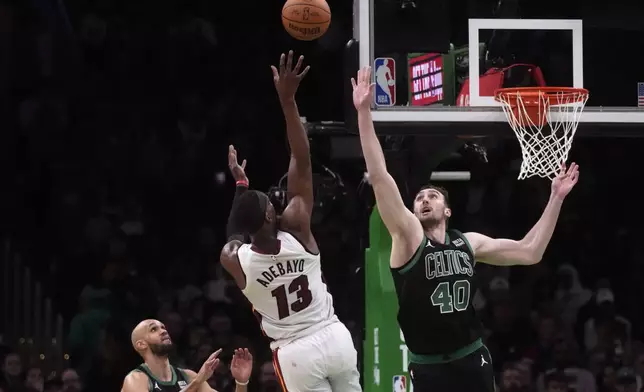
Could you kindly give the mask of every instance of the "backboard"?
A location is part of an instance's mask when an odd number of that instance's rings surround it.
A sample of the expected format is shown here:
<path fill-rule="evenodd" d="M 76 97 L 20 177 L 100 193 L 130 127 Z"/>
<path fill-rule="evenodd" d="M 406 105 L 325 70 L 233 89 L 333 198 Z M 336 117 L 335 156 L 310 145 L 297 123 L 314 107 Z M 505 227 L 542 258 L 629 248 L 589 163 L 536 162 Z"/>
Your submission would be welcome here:
<path fill-rule="evenodd" d="M 555 87 L 584 87 L 590 91 L 590 98 L 580 121 L 579 136 L 644 136 L 644 84 L 644 68 L 636 57 L 639 48 L 644 42 L 644 30 L 638 21 L 644 20 L 644 6 L 619 0 L 610 4 L 610 9 L 588 4 L 563 5 L 553 1 L 525 4 L 518 0 L 505 1 L 429 0 L 355 0 L 354 36 L 359 43 L 359 64 L 372 66 L 380 103 L 374 103 L 372 111 L 377 130 L 382 134 L 459 134 L 478 135 L 503 134 L 512 135 L 503 112 L 493 97 L 495 88 L 544 85 Z"/>

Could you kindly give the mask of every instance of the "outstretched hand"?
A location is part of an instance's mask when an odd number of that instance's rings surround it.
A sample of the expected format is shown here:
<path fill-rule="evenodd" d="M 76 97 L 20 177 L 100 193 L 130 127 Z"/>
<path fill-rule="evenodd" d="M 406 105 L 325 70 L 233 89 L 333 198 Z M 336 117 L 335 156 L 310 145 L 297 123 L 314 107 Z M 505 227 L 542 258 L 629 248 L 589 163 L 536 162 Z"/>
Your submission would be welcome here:
<path fill-rule="evenodd" d="M 577 164 L 573 162 L 570 167 L 566 168 L 566 163 L 562 164 L 561 170 L 559 174 L 552 181 L 551 191 L 553 195 L 561 199 L 565 198 L 575 185 L 578 181 L 579 175 L 579 168 Z"/>
<path fill-rule="evenodd" d="M 210 355 L 208 359 L 204 363 L 199 371 L 197 375 L 196 381 L 200 383 L 207 382 L 212 376 L 220 361 L 218 357 L 222 351 L 221 348 Z"/>
<path fill-rule="evenodd" d="M 281 102 L 293 99 L 301 81 L 306 75 L 310 69 L 310 66 L 306 66 L 302 72 L 300 72 L 304 59 L 304 56 L 300 55 L 294 67 L 293 64 L 293 51 L 290 50 L 287 57 L 284 53 L 281 54 L 279 64 L 279 71 L 275 66 L 271 66 L 273 76 L 273 80 Z"/>
<path fill-rule="evenodd" d="M 351 81 L 353 89 L 353 101 L 354 105 L 357 110 L 366 109 L 370 108 L 371 104 L 373 101 L 373 94 L 375 83 L 372 83 L 371 74 L 371 67 L 364 67 L 357 72 L 357 79 L 352 78 Z"/>
<path fill-rule="evenodd" d="M 252 355 L 247 348 L 237 348 L 234 352 L 230 368 L 232 375 L 236 381 L 243 384 L 248 382 L 252 371 L 253 359 Z"/>
<path fill-rule="evenodd" d="M 238 159 L 237 152 L 233 145 L 229 145 L 228 160 L 228 166 L 231 173 L 235 181 L 244 181 L 248 182 L 248 179 L 245 173 L 245 168 L 247 162 L 245 158 L 240 165 Z"/>

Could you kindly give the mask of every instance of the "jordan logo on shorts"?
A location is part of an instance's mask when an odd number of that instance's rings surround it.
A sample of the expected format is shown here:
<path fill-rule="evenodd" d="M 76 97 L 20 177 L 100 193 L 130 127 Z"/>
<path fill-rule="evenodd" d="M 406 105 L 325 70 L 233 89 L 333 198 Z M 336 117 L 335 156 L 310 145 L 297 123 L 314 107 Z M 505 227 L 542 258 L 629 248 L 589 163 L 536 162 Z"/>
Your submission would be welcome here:
<path fill-rule="evenodd" d="M 481 353 L 481 366 L 485 366 L 483 365 L 487 364 L 489 363 L 484 359 L 484 357 Z"/>

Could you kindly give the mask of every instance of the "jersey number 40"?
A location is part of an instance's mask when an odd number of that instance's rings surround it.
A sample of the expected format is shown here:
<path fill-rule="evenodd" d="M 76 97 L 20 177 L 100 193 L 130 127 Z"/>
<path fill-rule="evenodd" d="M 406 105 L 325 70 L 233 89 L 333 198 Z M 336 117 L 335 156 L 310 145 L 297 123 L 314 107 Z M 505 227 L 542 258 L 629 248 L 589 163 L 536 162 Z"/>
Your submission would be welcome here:
<path fill-rule="evenodd" d="M 278 316 L 280 320 L 289 316 L 291 312 L 296 313 L 301 311 L 309 306 L 312 301 L 312 294 L 309 288 L 309 282 L 306 275 L 300 275 L 291 281 L 287 289 L 286 285 L 282 285 L 271 291 L 272 296 L 276 299 L 278 311 Z M 289 306 L 288 295 L 293 293 L 296 293 L 297 298 Z"/>
<path fill-rule="evenodd" d="M 432 305 L 440 307 L 440 314 L 450 313 L 457 311 L 463 311 L 468 308 L 470 296 L 470 283 L 466 280 L 459 280 L 454 282 L 442 282 L 438 284 L 431 296 Z"/>

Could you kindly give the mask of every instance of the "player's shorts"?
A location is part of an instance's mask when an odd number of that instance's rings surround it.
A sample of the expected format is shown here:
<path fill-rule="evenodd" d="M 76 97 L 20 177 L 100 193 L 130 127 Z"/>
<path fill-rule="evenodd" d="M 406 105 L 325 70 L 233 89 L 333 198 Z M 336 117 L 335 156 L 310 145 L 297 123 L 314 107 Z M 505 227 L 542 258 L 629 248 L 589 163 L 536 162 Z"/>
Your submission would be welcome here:
<path fill-rule="evenodd" d="M 426 364 L 410 363 L 409 369 L 414 392 L 495 392 L 495 386 L 494 373 L 491 356 L 487 348 L 484 346 L 464 357 L 450 362 L 433 364 Z"/>
<path fill-rule="evenodd" d="M 309 336 L 302 337 L 287 344 L 273 351 L 273 365 L 284 392 L 347 392 L 362 391 L 359 381 L 360 376 L 357 367 L 357 355 L 350 332 L 343 323 L 337 321 Z"/>

